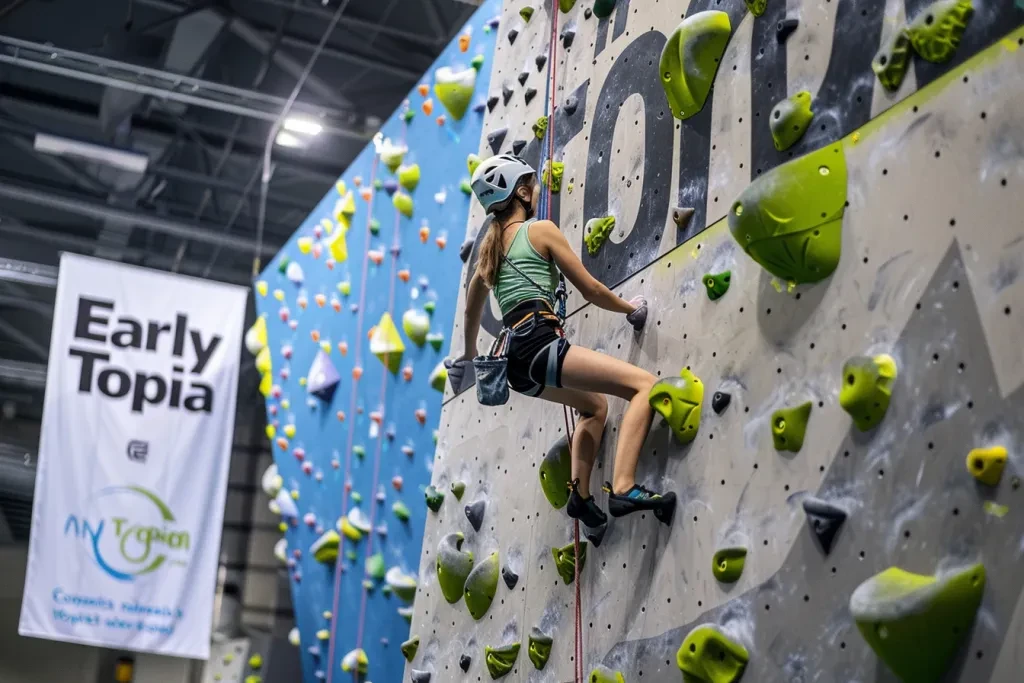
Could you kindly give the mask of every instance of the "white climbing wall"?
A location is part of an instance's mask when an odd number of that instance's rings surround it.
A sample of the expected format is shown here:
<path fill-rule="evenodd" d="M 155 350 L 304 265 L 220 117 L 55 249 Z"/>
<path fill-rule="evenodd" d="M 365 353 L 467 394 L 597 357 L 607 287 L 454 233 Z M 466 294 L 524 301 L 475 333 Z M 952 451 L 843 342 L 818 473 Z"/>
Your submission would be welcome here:
<path fill-rule="evenodd" d="M 707 386 L 700 430 L 694 443 L 682 448 L 657 420 L 645 445 L 638 478 L 654 487 L 675 490 L 680 500 L 671 528 L 640 514 L 612 521 L 600 549 L 591 547 L 581 579 L 585 674 L 601 663 L 623 673 L 626 681 L 679 681 L 675 652 L 693 625 L 714 622 L 751 652 L 746 681 L 895 681 L 858 633 L 846 605 L 855 586 L 891 565 L 926 575 L 951 562 L 984 561 L 989 574 L 982 609 L 948 680 L 1018 682 L 1024 669 L 1024 581 L 1019 566 L 1024 530 L 1024 452 L 1024 107 L 1024 12 L 1004 3 L 979 1 L 954 64 L 911 66 L 898 93 L 888 94 L 868 70 L 855 70 L 836 86 L 836 63 L 869 62 L 881 41 L 924 4 L 889 1 L 790 0 L 759 19 L 743 11 L 742 2 L 699 3 L 739 16 L 705 109 L 709 134 L 693 137 L 695 121 L 673 122 L 671 145 L 653 147 L 649 121 L 669 112 L 662 93 L 611 92 L 620 112 L 611 127 L 597 110 L 604 81 L 622 58 L 647 56 L 642 73 L 657 69 L 657 54 L 630 46 L 671 31 L 694 7 L 665 0 L 620 0 L 610 19 L 583 18 L 590 1 L 580 0 L 558 23 L 576 27 L 573 45 L 557 47 L 557 102 L 589 83 L 575 116 L 584 122 L 555 153 L 566 164 L 558 222 L 572 245 L 581 249 L 586 185 L 609 175 L 608 212 L 617 217 L 616 232 L 603 250 L 628 250 L 630 231 L 642 230 L 644 249 L 617 255 L 606 270 L 625 274 L 607 282 L 626 298 L 642 293 L 652 309 L 646 331 L 637 338 L 621 316 L 601 311 L 571 294 L 566 328 L 570 339 L 669 377 L 688 366 Z M 410 669 L 433 672 L 433 681 L 487 680 L 483 646 L 524 643 L 509 681 L 567 681 L 573 678 L 574 588 L 559 581 L 550 550 L 571 542 L 571 520 L 548 504 L 537 481 L 540 458 L 564 430 L 560 408 L 516 395 L 500 409 L 480 406 L 472 389 L 446 399 L 432 483 L 443 491 L 456 479 L 467 484 L 461 503 L 449 493 L 439 513 L 428 515 L 412 634 L 422 640 Z M 784 89 L 772 101 L 806 88 L 821 102 L 799 155 L 841 139 L 848 175 L 841 259 L 836 272 L 817 284 L 790 287 L 775 280 L 737 246 L 722 218 L 771 155 L 754 149 L 767 133 L 765 68 L 781 70 Z M 531 138 L 531 124 L 544 113 L 544 78 L 533 59 L 547 50 L 552 16 L 542 5 L 524 25 L 518 0 L 504 5 L 492 80 L 492 95 L 505 83 L 515 94 L 486 115 L 485 131 L 509 128 L 501 149 Z M 478 561 L 494 550 L 521 578 L 512 592 L 500 581 L 492 607 L 480 622 L 442 598 L 433 569 L 438 541 L 459 530 Z M 861 434 L 838 404 L 841 367 L 847 357 L 891 353 L 900 368 L 889 411 L 878 429 Z M 813 542 L 799 502 L 809 494 L 840 503 L 851 515 L 827 558 Z M 798 454 L 775 452 L 768 422 L 773 410 L 813 400 L 806 441 Z M 756 36 L 774 10 L 801 21 L 776 66 L 760 64 Z M 999 487 L 978 486 L 963 466 L 968 449 L 1000 444 L 1011 458 Z M 715 550 L 738 544 L 748 549 L 744 574 L 733 586 L 718 583 L 710 568 Z M 609 475 L 623 402 L 613 398 L 594 486 Z M 535 625 L 555 638 L 546 671 L 536 672 L 526 654 L 527 635 Z M 682 243 L 670 213 L 684 195 L 705 200 Z M 701 277 L 731 269 L 731 289 L 718 301 L 708 300 Z M 481 498 L 488 504 L 480 532 L 471 529 L 462 508 Z M 854 33 L 879 17 L 846 54 L 836 47 L 837 26 Z M 539 94 L 527 107 L 516 76 L 525 69 Z M 720 417 L 710 410 L 714 390 L 731 392 L 732 402 Z M 462 289 L 451 351 L 462 349 Z M 593 154 L 596 137 L 611 137 L 610 157 Z M 703 174 L 686 171 L 701 154 L 709 155 Z M 471 238 L 484 215 L 475 205 L 469 221 Z M 463 654 L 473 658 L 467 675 L 458 668 Z M 512 26 L 520 31 L 513 45 L 503 37 Z M 654 194 L 660 187 L 670 196 L 666 207 Z M 653 205 L 657 221 L 638 218 Z"/>

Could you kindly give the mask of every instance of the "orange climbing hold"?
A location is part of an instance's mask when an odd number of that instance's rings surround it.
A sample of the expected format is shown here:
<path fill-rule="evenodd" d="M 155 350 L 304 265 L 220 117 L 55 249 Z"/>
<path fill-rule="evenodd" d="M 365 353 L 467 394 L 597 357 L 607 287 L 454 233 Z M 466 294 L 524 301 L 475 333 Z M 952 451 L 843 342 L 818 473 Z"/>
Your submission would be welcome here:
<path fill-rule="evenodd" d="M 319 308 L 323 308 L 326 303 L 326 297 L 323 293 L 319 293 L 315 295 L 315 301 Z"/>
<path fill-rule="evenodd" d="M 447 235 L 443 233 L 437 237 L 435 241 L 437 245 L 441 250 L 445 249 L 447 242 Z"/>
<path fill-rule="evenodd" d="M 336 416 L 339 422 L 344 422 L 346 418 L 346 414 L 344 411 L 340 410 L 336 412 Z"/>
<path fill-rule="evenodd" d="M 369 250 L 367 253 L 368 258 L 376 265 L 381 265 L 384 259 L 384 252 L 379 250 Z"/>
<path fill-rule="evenodd" d="M 301 310 L 306 310 L 308 303 L 308 298 L 304 295 L 300 294 L 297 298 L 296 302 Z"/>
<path fill-rule="evenodd" d="M 319 343 L 320 341 L 321 336 L 319 331 L 315 329 L 311 331 L 311 338 L 314 343 Z"/>
<path fill-rule="evenodd" d="M 289 445 L 288 440 L 283 437 L 279 437 L 276 441 L 277 446 L 283 451 L 287 450 Z"/>
<path fill-rule="evenodd" d="M 408 283 L 411 277 L 411 272 L 407 269 L 402 269 L 397 272 L 398 278 L 404 283 Z"/>
<path fill-rule="evenodd" d="M 423 408 L 418 408 L 415 412 L 415 416 L 420 425 L 424 425 L 426 421 L 427 417 L 427 411 Z"/>
<path fill-rule="evenodd" d="M 397 475 L 392 478 L 392 485 L 396 491 L 401 492 L 402 490 L 404 481 L 402 477 Z"/>
<path fill-rule="evenodd" d="M 373 192 L 372 188 L 367 187 L 365 188 L 361 188 L 360 193 L 361 198 L 365 201 L 369 202 L 372 198 Z"/>
<path fill-rule="evenodd" d="M 419 235 L 421 242 L 425 244 L 428 241 L 430 233 L 430 228 L 426 225 L 422 225 L 419 231 Z"/>
<path fill-rule="evenodd" d="M 468 30 L 459 36 L 458 41 L 460 52 L 464 53 L 467 52 L 470 46 L 471 38 L 471 34 Z"/>
<path fill-rule="evenodd" d="M 331 305 L 335 312 L 340 312 L 342 308 L 341 301 L 334 297 L 332 297 L 331 301 Z"/>
<path fill-rule="evenodd" d="M 380 411 L 371 411 L 369 416 L 371 420 L 379 426 L 383 425 L 383 413 Z"/>
<path fill-rule="evenodd" d="M 353 367 L 352 373 L 353 379 L 358 381 L 362 377 L 363 373 L 363 369 L 359 366 Z"/>
<path fill-rule="evenodd" d="M 343 356 L 347 355 L 348 351 L 348 345 L 346 341 L 342 341 L 338 343 L 338 347 L 339 351 Z"/>
<path fill-rule="evenodd" d="M 436 120 L 438 126 L 443 126 L 446 122 L 446 116 L 442 114 L 442 115 L 438 116 Z"/>
<path fill-rule="evenodd" d="M 425 115 L 431 115 L 433 110 L 433 103 L 432 99 L 427 98 L 421 105 L 422 110 Z"/>
<path fill-rule="evenodd" d="M 421 96 L 426 97 L 429 92 L 429 84 L 422 83 L 417 86 L 417 90 Z"/>

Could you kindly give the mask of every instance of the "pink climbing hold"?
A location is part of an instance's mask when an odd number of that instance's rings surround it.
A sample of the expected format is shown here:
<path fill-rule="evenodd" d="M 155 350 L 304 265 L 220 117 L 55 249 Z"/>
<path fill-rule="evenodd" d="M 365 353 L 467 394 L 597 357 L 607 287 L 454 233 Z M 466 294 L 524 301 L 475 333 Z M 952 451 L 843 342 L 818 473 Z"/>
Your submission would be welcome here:
<path fill-rule="evenodd" d="M 413 367 L 408 365 L 403 368 L 402 373 L 403 379 L 408 382 L 412 380 L 413 376 Z"/>
<path fill-rule="evenodd" d="M 279 371 L 279 375 L 282 380 L 288 380 L 290 376 L 290 370 L 288 367 L 284 367 Z"/>
<path fill-rule="evenodd" d="M 271 390 L 271 394 L 274 399 L 280 399 L 282 395 L 282 388 L 278 385 L 274 385 Z"/>
<path fill-rule="evenodd" d="M 293 454 L 296 459 L 301 462 L 305 459 L 305 453 L 304 449 L 300 447 L 296 447 L 293 451 Z"/>
<path fill-rule="evenodd" d="M 307 461 L 302 463 L 302 468 L 303 472 L 307 475 L 311 475 L 313 471 L 313 465 L 311 462 Z"/>
<path fill-rule="evenodd" d="M 303 294 L 301 294 L 297 297 L 296 302 L 298 306 L 301 310 L 305 310 L 308 306 L 308 298 Z"/>
<path fill-rule="evenodd" d="M 311 512 L 305 514 L 303 520 L 306 525 L 313 528 L 316 524 L 316 516 Z M 296 552 L 300 551 L 296 548 Z"/>
<path fill-rule="evenodd" d="M 426 409 L 422 408 L 418 408 L 415 412 L 415 417 L 418 422 L 422 425 L 424 425 L 426 421 L 427 417 L 427 413 Z"/>
<path fill-rule="evenodd" d="M 325 262 L 326 267 L 327 266 L 328 270 L 333 270 L 336 264 L 336 260 L 332 258 L 328 258 Z"/>
<path fill-rule="evenodd" d="M 278 407 L 275 405 L 270 405 L 268 408 L 268 413 L 272 416 L 276 416 L 278 412 Z"/>
<path fill-rule="evenodd" d="M 342 356 L 346 356 L 348 352 L 348 345 L 346 341 L 340 341 L 337 346 Z"/>
<path fill-rule="evenodd" d="M 312 246 L 311 252 L 314 259 L 319 259 L 322 254 L 322 245 L 319 243 L 317 243 Z"/>
<path fill-rule="evenodd" d="M 281 352 L 282 355 L 286 360 L 291 359 L 293 352 L 293 347 L 290 345 L 286 345 L 282 347 Z"/>
<path fill-rule="evenodd" d="M 336 416 L 339 422 L 344 422 L 346 418 L 346 415 L 344 411 L 340 410 L 338 410 L 336 414 Z"/>
<path fill-rule="evenodd" d="M 279 310 L 279 316 L 283 322 L 288 322 L 290 315 L 290 310 L 286 307 L 281 307 Z"/>
<path fill-rule="evenodd" d="M 291 330 L 296 330 L 298 326 L 298 320 L 294 319 L 292 319 L 288 321 L 288 325 Z"/>
<path fill-rule="evenodd" d="M 403 487 L 404 479 L 399 475 L 397 475 L 392 478 L 392 485 L 396 491 L 401 492 Z"/>
<path fill-rule="evenodd" d="M 331 459 L 331 464 L 332 468 L 336 470 L 340 468 L 340 461 L 336 458 Z"/>
<path fill-rule="evenodd" d="M 378 426 L 382 425 L 383 421 L 383 413 L 380 411 L 372 411 L 369 416 L 371 421 L 375 422 Z"/>
<path fill-rule="evenodd" d="M 318 240 L 322 238 L 323 234 L 323 229 L 321 225 L 317 224 L 313 229 L 314 237 Z"/>

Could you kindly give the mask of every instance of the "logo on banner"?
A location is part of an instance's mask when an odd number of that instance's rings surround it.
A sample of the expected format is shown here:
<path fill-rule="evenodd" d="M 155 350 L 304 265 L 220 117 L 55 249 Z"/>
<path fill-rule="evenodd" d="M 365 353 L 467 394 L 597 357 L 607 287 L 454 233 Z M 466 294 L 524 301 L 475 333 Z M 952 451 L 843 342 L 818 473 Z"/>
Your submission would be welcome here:
<path fill-rule="evenodd" d="M 88 513 L 84 515 L 69 514 L 65 522 L 63 535 L 85 543 L 96 564 L 111 577 L 121 581 L 132 581 L 137 577 L 153 573 L 167 566 L 186 566 L 191 548 L 191 537 L 188 531 L 178 526 L 171 508 L 152 491 L 139 486 L 119 486 L 103 489 L 93 497 Z"/>

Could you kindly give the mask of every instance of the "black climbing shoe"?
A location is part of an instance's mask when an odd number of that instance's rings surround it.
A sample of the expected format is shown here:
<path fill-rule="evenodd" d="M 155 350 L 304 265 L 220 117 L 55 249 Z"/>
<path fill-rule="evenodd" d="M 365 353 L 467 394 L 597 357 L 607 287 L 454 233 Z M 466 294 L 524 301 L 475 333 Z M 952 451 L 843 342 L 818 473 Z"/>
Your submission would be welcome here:
<path fill-rule="evenodd" d="M 579 520 L 588 527 L 594 528 L 599 527 L 607 523 L 607 516 L 596 503 L 592 496 L 585 499 L 578 492 L 579 479 L 572 481 L 570 486 L 571 491 L 566 510 L 569 517 Z"/>
<path fill-rule="evenodd" d="M 621 517 L 639 511 L 651 510 L 658 520 L 667 525 L 671 524 L 676 504 L 676 497 L 674 492 L 659 494 L 639 485 L 635 485 L 624 494 L 614 494 L 610 483 L 605 483 L 604 489 L 609 495 L 609 512 L 614 517 Z"/>

